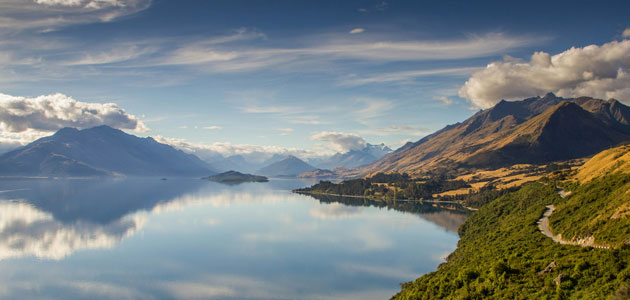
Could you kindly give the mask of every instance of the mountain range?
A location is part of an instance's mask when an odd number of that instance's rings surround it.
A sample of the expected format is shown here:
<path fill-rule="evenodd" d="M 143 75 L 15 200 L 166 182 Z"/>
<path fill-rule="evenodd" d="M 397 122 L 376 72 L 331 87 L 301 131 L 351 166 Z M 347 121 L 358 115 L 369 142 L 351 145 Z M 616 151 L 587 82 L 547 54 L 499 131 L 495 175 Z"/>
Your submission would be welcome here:
<path fill-rule="evenodd" d="M 208 164 L 195 156 L 176 149 L 168 145 L 159 143 L 150 137 L 141 138 L 107 126 L 100 126 L 82 130 L 71 128 L 63 128 L 51 136 L 39 139 L 21 148 L 11 151 L 0 156 L 0 174 L 5 175 L 40 176 L 97 176 L 108 175 L 177 176 L 189 176 L 208 175 L 216 173 Z"/>
<path fill-rule="evenodd" d="M 393 150 L 383 143 L 375 145 L 367 143 L 363 149 L 357 150 L 353 150 L 343 153 L 337 153 L 330 157 L 322 160 L 312 162 L 312 164 L 322 169 L 332 169 L 340 167 L 352 168 L 362 166 L 376 161 L 380 158 L 389 153 Z"/>
<path fill-rule="evenodd" d="M 365 175 L 378 172 L 407 172 L 412 174 L 452 172 L 461 169 L 499 167 L 522 163 L 540 163 L 577 158 L 594 154 L 604 149 L 630 140 L 630 108 L 614 99 L 604 100 L 587 97 L 565 99 L 550 93 L 542 97 L 534 97 L 519 101 L 501 101 L 492 108 L 480 111 L 463 122 L 450 125 L 414 143 L 408 144 L 367 166 L 361 168 L 359 173 Z"/>
<path fill-rule="evenodd" d="M 257 174 L 277 177 L 281 177 L 285 176 L 289 177 L 293 177 L 303 173 L 312 171 L 316 169 L 316 168 L 303 161 L 295 156 L 290 155 L 285 158 L 279 161 L 273 163 L 255 172 Z"/>

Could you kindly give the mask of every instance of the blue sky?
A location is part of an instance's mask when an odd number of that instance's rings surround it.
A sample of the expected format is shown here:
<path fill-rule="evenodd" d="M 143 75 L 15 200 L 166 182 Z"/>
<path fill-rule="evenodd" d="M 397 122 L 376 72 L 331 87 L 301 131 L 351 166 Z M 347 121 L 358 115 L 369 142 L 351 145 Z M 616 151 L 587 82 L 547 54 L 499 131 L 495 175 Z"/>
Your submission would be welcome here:
<path fill-rule="evenodd" d="M 313 152 L 347 150 L 338 140 L 323 137 L 322 132 L 344 133 L 368 142 L 399 146 L 406 140 L 416 140 L 448 124 L 462 121 L 481 108 L 486 108 L 502 98 L 513 99 L 552 91 L 567 97 L 586 92 L 599 97 L 616 97 L 628 104 L 628 53 L 624 54 L 630 26 L 628 1 L 374 1 L 159 1 L 137 0 L 7 0 L 0 4 L 0 93 L 14 105 L 37 97 L 60 93 L 73 100 L 51 113 L 37 99 L 27 103 L 40 106 L 37 120 L 24 120 L 27 113 L 1 115 L 2 131 L 0 143 L 25 142 L 67 124 L 84 127 L 102 122 L 141 135 L 159 136 L 201 146 L 219 143 L 225 148 L 241 144 L 301 149 Z M 514 91 L 515 83 L 534 77 L 546 60 L 553 61 L 553 68 L 578 72 L 581 79 L 570 78 L 548 85 L 533 82 Z M 590 65 L 582 65 L 588 44 L 597 46 Z M 500 84 L 496 79 L 515 70 L 524 76 Z M 115 103 L 115 109 L 92 106 L 90 113 L 85 103 Z M 569 58 L 530 57 L 537 51 Z M 618 53 L 611 61 L 601 58 L 613 52 Z M 49 98 L 47 103 L 59 103 L 59 97 Z M 21 127 L 10 124 L 20 118 Z M 567 51 L 574 46 L 579 53 Z"/>

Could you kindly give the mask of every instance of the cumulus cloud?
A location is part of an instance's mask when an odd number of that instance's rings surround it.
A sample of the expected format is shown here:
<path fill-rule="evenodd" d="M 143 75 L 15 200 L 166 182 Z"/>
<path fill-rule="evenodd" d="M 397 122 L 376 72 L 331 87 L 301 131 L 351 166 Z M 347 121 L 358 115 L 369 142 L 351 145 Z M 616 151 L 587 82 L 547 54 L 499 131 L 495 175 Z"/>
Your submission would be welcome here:
<path fill-rule="evenodd" d="M 615 98 L 626 103 L 630 103 L 630 40 L 608 42 L 602 45 L 591 45 L 581 48 L 572 48 L 555 55 L 543 52 L 535 52 L 527 62 L 520 62 L 512 59 L 491 63 L 484 69 L 473 74 L 459 91 L 460 96 L 468 99 L 475 105 L 481 108 L 487 108 L 491 107 L 502 99 L 511 100 L 520 99 L 552 92 L 564 97 L 591 96 L 601 98 Z"/>
<path fill-rule="evenodd" d="M 360 150 L 366 147 L 366 142 L 363 138 L 356 134 L 350 133 L 336 132 L 332 132 L 324 131 L 312 135 L 310 138 L 312 140 L 329 142 L 332 149 L 338 152 L 344 153 L 353 150 Z"/>
<path fill-rule="evenodd" d="M 149 129 L 135 116 L 130 114 L 114 103 L 91 103 L 78 101 L 68 96 L 59 94 L 45 95 L 33 98 L 21 97 L 0 94 L 0 125 L 4 131 L 16 133 L 23 132 L 32 129 L 38 131 L 55 131 L 64 127 L 87 128 L 102 125 L 107 125 L 122 129 L 130 129 L 143 132 Z"/>
<path fill-rule="evenodd" d="M 68 96 L 61 94 L 45 95 L 33 98 L 12 96 L 0 93 L 0 148 L 8 148 L 30 142 L 38 138 L 49 135 L 53 132 L 64 127 L 73 127 L 81 129 L 102 125 L 107 125 L 121 129 L 130 129 L 141 132 L 149 130 L 144 123 L 135 116 L 130 114 L 114 103 L 90 103 L 78 101 Z"/>

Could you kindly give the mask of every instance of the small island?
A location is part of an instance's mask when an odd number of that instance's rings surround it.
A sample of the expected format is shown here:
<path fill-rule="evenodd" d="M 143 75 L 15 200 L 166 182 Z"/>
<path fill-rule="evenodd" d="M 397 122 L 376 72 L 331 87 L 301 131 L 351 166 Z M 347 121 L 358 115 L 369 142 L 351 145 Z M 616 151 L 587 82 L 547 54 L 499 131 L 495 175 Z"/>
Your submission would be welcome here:
<path fill-rule="evenodd" d="M 215 175 L 204 177 L 202 179 L 221 183 L 232 184 L 237 184 L 247 182 L 268 182 L 268 177 L 249 174 L 245 174 L 235 171 L 231 170 L 226 172 Z"/>

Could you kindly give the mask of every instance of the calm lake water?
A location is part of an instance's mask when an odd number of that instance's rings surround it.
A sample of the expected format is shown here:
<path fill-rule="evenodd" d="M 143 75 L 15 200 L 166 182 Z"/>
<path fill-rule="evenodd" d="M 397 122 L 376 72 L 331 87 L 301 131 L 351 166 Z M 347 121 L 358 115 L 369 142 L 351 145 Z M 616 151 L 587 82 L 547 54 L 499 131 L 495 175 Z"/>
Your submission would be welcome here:
<path fill-rule="evenodd" d="M 248 183 L 231 186 L 194 179 L 143 179 L 71 180 L 33 179 L 29 180 L 0 180 L 0 299 L 387 299 L 399 290 L 399 284 L 416 278 L 435 269 L 455 247 L 458 239 L 456 231 L 467 215 L 456 209 L 397 202 L 396 208 L 378 207 L 384 205 L 356 198 L 318 197 L 290 193 L 291 189 L 310 185 L 297 180 L 277 179 L 267 183 Z"/>

